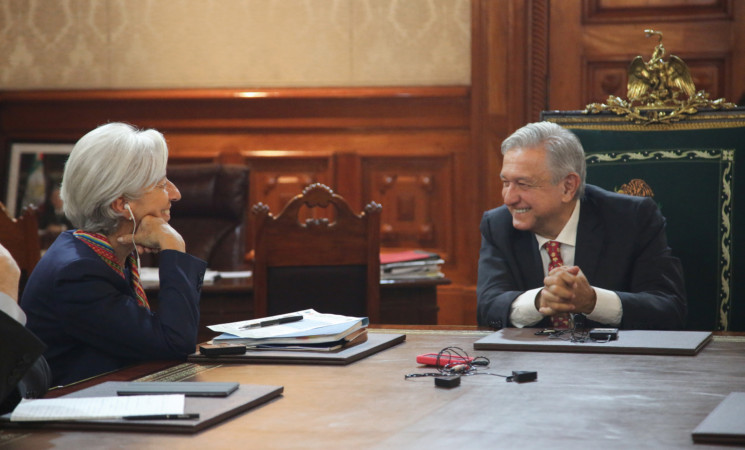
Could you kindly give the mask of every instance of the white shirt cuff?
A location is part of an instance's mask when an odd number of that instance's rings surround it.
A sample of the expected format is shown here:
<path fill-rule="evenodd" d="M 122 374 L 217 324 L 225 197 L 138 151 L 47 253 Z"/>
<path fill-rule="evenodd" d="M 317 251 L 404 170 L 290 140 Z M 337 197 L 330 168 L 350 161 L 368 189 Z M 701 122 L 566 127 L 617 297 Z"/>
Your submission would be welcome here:
<path fill-rule="evenodd" d="M 593 287 L 596 293 L 596 304 L 594 309 L 591 313 L 587 315 L 588 319 L 605 324 L 612 325 L 620 325 L 623 313 L 620 297 L 613 291 L 608 290 L 596 287 Z"/>
<path fill-rule="evenodd" d="M 18 305 L 11 297 L 4 293 L 0 291 L 0 310 L 23 325 L 27 324 L 26 323 L 26 316 L 22 309 Z"/>
<path fill-rule="evenodd" d="M 515 299 L 511 305 L 510 320 L 513 326 L 520 328 L 534 325 L 542 320 L 544 316 L 535 308 L 535 298 L 542 289 L 542 287 L 529 290 L 524 292 Z"/>

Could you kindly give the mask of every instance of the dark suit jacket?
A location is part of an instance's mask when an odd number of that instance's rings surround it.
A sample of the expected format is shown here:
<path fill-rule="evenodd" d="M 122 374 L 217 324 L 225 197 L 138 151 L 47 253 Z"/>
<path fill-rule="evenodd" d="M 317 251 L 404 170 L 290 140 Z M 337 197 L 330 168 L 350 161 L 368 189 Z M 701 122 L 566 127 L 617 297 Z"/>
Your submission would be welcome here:
<path fill-rule="evenodd" d="M 47 391 L 51 378 L 48 365 L 41 355 L 45 348 L 43 343 L 20 323 L 5 313 L 0 312 L 0 414 L 11 411 L 19 401 L 21 397 L 28 398 L 37 398 L 43 396 Z"/>
<path fill-rule="evenodd" d="M 61 234 L 45 254 L 32 272 L 20 303 L 27 316 L 27 325 L 48 347 L 45 355 L 52 370 L 53 384 L 67 384 L 144 360 L 183 359 L 195 350 L 199 317 L 199 299 L 206 263 L 185 253 L 169 250 L 160 252 L 160 285 L 157 314 L 139 306 L 126 269 L 127 279 L 122 278 L 89 247 L 67 231 Z"/>
<path fill-rule="evenodd" d="M 591 285 L 614 291 L 619 295 L 623 310 L 621 329 L 680 329 L 684 327 L 687 308 L 682 268 L 678 259 L 672 256 L 665 236 L 665 220 L 652 199 L 612 193 L 588 184 L 581 205 L 575 253 L 575 264 L 583 271 Z M 505 205 L 484 213 L 480 227 L 482 238 L 478 274 L 478 323 L 496 328 L 511 326 L 509 319 L 511 303 L 524 291 L 543 286 L 544 271 L 534 233 L 517 230 L 512 226 L 512 217 Z M 547 326 L 548 322 L 545 318 L 538 326 Z M 590 326 L 601 326 L 588 320 Z"/>

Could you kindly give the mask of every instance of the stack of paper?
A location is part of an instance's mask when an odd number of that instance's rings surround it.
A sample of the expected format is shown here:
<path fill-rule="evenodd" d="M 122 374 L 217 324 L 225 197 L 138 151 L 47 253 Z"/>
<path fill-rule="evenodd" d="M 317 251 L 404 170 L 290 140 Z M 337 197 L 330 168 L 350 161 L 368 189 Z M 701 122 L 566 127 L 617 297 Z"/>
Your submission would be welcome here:
<path fill-rule="evenodd" d="M 258 319 L 208 326 L 211 330 L 223 333 L 212 340 L 214 344 L 224 343 L 243 344 L 247 346 L 249 350 L 286 350 L 331 351 L 367 341 L 367 327 L 369 320 L 365 318 L 319 313 L 312 309 Z M 260 323 L 295 315 L 302 315 L 302 320 L 270 326 L 256 327 Z"/>
<path fill-rule="evenodd" d="M 380 255 L 381 265 L 381 280 L 411 279 L 424 278 L 443 278 L 444 274 L 440 271 L 440 267 L 444 262 L 438 254 L 419 250 L 413 250 L 394 253 L 384 253 Z"/>

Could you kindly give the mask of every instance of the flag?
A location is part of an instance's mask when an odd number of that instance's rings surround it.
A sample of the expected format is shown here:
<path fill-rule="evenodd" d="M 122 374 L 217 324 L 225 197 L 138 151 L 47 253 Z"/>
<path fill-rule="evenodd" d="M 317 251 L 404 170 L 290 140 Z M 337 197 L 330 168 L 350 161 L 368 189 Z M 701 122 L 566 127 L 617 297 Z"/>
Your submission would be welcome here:
<path fill-rule="evenodd" d="M 46 182 L 44 174 L 43 155 L 39 153 L 35 155 L 31 166 L 29 169 L 22 201 L 21 204 L 21 210 L 32 203 L 38 207 L 42 207 L 45 201 L 46 191 Z"/>

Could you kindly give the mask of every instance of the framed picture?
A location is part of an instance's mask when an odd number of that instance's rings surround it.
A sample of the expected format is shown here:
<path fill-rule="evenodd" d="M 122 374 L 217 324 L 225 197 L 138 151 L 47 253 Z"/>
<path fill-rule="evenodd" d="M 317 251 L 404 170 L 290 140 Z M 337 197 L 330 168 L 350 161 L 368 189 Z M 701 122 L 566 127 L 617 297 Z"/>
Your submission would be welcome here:
<path fill-rule="evenodd" d="M 22 208 L 31 203 L 38 207 L 41 216 L 53 221 L 55 216 L 62 215 L 61 206 L 58 194 L 65 162 L 74 144 L 40 143 L 13 143 L 11 147 L 5 203 L 7 211 L 15 217 L 19 216 Z M 39 226 L 43 229 L 45 225 L 41 219 Z"/>

